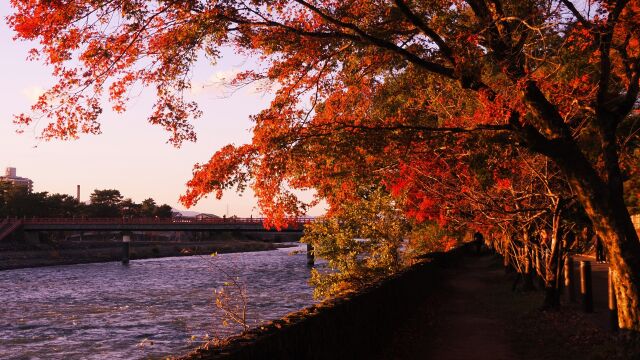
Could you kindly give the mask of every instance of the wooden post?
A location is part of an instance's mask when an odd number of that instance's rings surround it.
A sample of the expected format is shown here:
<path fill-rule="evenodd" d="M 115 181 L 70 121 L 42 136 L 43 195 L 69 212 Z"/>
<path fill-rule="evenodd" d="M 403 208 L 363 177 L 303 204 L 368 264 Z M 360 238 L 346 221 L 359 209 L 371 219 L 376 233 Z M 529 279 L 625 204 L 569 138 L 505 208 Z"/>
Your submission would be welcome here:
<path fill-rule="evenodd" d="M 123 253 L 122 254 L 122 264 L 126 265 L 129 263 L 130 247 L 130 237 L 129 233 L 123 233 L 122 246 Z"/>
<path fill-rule="evenodd" d="M 539 285 L 539 288 L 544 289 L 546 285 L 545 280 L 545 275 L 543 263 L 544 250 L 539 247 L 535 247 L 535 263 L 536 273 Z"/>
<path fill-rule="evenodd" d="M 580 264 L 581 287 L 582 303 L 584 312 L 589 313 L 593 312 L 593 301 L 592 286 L 591 265 L 590 261 L 581 261 Z"/>
<path fill-rule="evenodd" d="M 503 265 L 505 269 L 505 271 L 506 273 L 509 269 L 510 262 L 509 258 L 509 254 L 508 250 L 509 249 L 505 250 L 503 258 Z"/>
<path fill-rule="evenodd" d="M 557 289 L 558 293 L 558 298 L 560 298 L 563 294 L 565 290 L 563 278 L 564 277 L 563 270 L 564 272 L 563 262 L 561 258 L 562 254 L 560 254 L 560 255 L 556 262 L 556 283 L 555 285 Z"/>
<path fill-rule="evenodd" d="M 617 301 L 615 293 L 615 288 L 613 278 L 613 272 L 612 268 L 609 268 L 608 275 L 608 305 L 609 309 L 610 323 L 611 331 L 616 332 L 619 328 L 618 318 Z"/>
<path fill-rule="evenodd" d="M 573 272 L 573 268 L 574 264 L 572 256 L 566 256 L 564 264 L 564 285 L 567 290 L 570 303 L 571 302 L 575 302 L 576 300 L 575 286 Z"/>
<path fill-rule="evenodd" d="M 307 244 L 307 265 L 309 266 L 313 266 L 314 264 L 314 249 L 312 244 L 308 243 Z"/>
<path fill-rule="evenodd" d="M 523 290 L 528 291 L 534 289 L 533 280 L 532 257 L 532 253 L 530 247 L 527 245 L 525 245 L 524 250 L 524 255 L 525 261 L 524 268 L 524 272 L 523 276 L 524 276 Z"/>

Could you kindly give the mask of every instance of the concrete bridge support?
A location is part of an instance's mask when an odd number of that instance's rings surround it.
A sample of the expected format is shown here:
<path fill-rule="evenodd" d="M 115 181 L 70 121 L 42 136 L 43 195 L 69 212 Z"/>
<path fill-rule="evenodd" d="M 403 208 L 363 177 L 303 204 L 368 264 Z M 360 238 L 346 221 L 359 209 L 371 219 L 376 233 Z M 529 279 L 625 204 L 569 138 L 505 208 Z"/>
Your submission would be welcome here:
<path fill-rule="evenodd" d="M 130 254 L 130 249 L 131 233 L 129 232 L 123 232 L 122 235 L 122 251 L 123 249 L 122 258 L 122 264 L 126 266 L 129 262 Z"/>
<path fill-rule="evenodd" d="M 314 249 L 312 244 L 307 243 L 307 265 L 309 266 L 313 266 L 315 261 L 314 253 Z"/>
<path fill-rule="evenodd" d="M 39 244 L 40 242 L 41 237 L 39 231 L 23 231 L 23 236 L 26 242 L 30 244 Z"/>

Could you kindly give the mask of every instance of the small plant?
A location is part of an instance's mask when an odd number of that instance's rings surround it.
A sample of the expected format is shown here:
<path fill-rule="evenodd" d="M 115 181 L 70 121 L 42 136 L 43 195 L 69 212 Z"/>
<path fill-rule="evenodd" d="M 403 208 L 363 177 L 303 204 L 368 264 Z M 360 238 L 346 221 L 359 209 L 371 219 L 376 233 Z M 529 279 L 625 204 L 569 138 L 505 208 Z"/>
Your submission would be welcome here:
<path fill-rule="evenodd" d="M 249 329 L 247 316 L 248 298 L 246 286 L 242 283 L 238 277 L 232 275 L 220 266 L 211 261 L 211 265 L 215 268 L 217 272 L 223 274 L 226 280 L 219 289 L 214 289 L 215 307 L 222 313 L 222 325 L 226 327 L 234 324 L 242 327 L 243 332 Z M 217 253 L 211 253 L 211 258 L 217 257 Z"/>
<path fill-rule="evenodd" d="M 243 331 L 247 331 L 249 327 L 247 323 L 247 300 L 246 287 L 235 279 L 229 282 L 225 282 L 221 288 L 214 290 L 216 308 L 220 310 L 223 314 L 222 326 L 228 326 L 233 323 L 240 325 L 243 329 Z"/>

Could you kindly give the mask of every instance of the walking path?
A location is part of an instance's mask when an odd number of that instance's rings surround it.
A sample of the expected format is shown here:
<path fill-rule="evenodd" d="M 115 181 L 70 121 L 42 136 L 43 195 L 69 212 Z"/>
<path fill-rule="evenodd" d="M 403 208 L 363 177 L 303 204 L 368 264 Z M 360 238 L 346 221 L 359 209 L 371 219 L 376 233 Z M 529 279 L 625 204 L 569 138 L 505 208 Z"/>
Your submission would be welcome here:
<path fill-rule="evenodd" d="M 380 359 L 494 360 L 511 359 L 569 359 L 590 358 L 595 352 L 604 351 L 608 359 L 613 352 L 615 358 L 626 359 L 625 355 L 615 357 L 615 338 L 604 328 L 607 324 L 606 291 L 606 265 L 594 264 L 594 278 L 595 314 L 582 314 L 578 305 L 565 306 L 560 311 L 544 312 L 539 310 L 542 300 L 542 291 L 516 292 L 511 291 L 514 275 L 506 275 L 500 259 L 494 255 L 475 255 L 469 254 L 442 270 L 442 283 L 421 306 L 396 334 L 390 346 L 381 354 Z"/>

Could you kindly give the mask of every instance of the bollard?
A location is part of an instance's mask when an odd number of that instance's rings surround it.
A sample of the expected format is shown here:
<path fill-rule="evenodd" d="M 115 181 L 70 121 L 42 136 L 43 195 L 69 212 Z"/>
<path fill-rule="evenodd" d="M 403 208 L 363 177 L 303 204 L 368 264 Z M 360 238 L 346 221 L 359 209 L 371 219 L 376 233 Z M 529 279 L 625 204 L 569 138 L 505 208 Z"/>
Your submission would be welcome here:
<path fill-rule="evenodd" d="M 615 288 L 613 278 L 613 270 L 609 267 L 608 276 L 608 301 L 609 307 L 610 325 L 611 331 L 616 332 L 619 328 L 618 316 L 617 303 L 615 292 Z"/>
<path fill-rule="evenodd" d="M 573 269 L 573 257 L 567 256 L 564 263 L 564 285 L 567 290 L 570 303 L 571 302 L 575 302 L 576 300 L 575 286 L 574 282 Z"/>
<path fill-rule="evenodd" d="M 126 234 L 123 234 L 122 245 L 123 252 L 122 255 L 122 264 L 126 265 L 129 263 L 130 243 L 130 235 Z"/>
<path fill-rule="evenodd" d="M 314 264 L 314 250 L 313 245 L 308 243 L 307 246 L 307 265 L 309 266 L 313 266 Z"/>
<path fill-rule="evenodd" d="M 582 302 L 584 312 L 589 313 L 593 312 L 593 303 L 592 284 L 591 269 L 591 265 L 590 261 L 580 261 L 580 274 Z"/>

